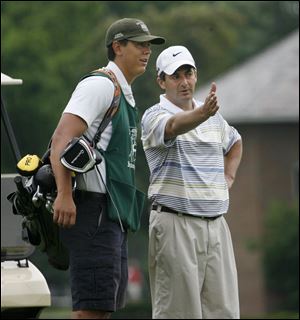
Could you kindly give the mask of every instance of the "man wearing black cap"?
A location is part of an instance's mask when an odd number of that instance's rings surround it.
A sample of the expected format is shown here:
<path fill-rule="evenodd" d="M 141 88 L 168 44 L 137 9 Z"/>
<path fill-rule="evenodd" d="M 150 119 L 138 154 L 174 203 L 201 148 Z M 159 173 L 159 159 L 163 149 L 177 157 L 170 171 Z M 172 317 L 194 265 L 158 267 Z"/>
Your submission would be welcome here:
<path fill-rule="evenodd" d="M 109 318 L 111 313 L 124 306 L 128 275 L 127 262 L 127 229 L 134 229 L 133 223 L 138 219 L 143 207 L 143 196 L 135 187 L 135 178 L 134 178 L 137 129 L 137 112 L 131 86 L 134 80 L 145 72 L 151 52 L 150 44 L 164 44 L 164 38 L 152 35 L 142 20 L 125 18 L 117 21 L 108 28 L 105 40 L 109 62 L 105 69 L 116 81 L 111 81 L 110 77 L 102 74 L 90 75 L 79 82 L 70 99 L 53 134 L 51 150 L 51 161 L 57 185 L 57 195 L 54 205 L 54 221 L 61 226 L 62 241 L 69 250 L 70 256 L 70 269 L 73 312 L 72 318 Z M 91 141 L 94 137 L 100 124 L 114 97 L 116 83 L 121 89 L 121 93 L 118 112 L 114 115 L 109 124 L 103 132 L 96 148 L 102 151 L 103 160 L 95 169 L 76 176 L 76 190 L 72 193 L 71 180 L 71 172 L 60 164 L 60 155 L 72 138 L 84 135 Z"/>

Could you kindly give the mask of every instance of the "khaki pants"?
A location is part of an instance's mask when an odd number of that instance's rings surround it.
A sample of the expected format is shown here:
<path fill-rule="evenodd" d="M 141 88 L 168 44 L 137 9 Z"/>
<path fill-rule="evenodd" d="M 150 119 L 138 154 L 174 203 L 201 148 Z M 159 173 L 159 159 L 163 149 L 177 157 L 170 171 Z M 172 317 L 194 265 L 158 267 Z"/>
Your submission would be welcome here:
<path fill-rule="evenodd" d="M 150 215 L 149 238 L 149 270 L 153 320 L 154 319 L 239 319 L 239 306 L 237 274 L 230 232 L 224 217 L 213 220 L 204 220 L 200 218 L 164 212 L 152 211 Z"/>

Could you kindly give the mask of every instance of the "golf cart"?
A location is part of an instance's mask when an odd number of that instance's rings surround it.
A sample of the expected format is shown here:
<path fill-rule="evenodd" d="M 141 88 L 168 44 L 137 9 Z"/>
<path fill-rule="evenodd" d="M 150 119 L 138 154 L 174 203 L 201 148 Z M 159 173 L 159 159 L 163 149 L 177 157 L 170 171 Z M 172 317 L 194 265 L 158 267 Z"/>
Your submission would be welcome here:
<path fill-rule="evenodd" d="M 1 318 L 37 318 L 43 308 L 50 306 L 51 302 L 50 291 L 47 283 L 43 275 L 33 263 L 29 260 L 35 249 L 26 239 L 26 235 L 22 228 L 22 216 L 14 214 L 11 205 L 7 199 L 7 195 L 14 191 L 16 187 L 14 180 L 17 174 L 1 174 Z M 16 163 L 20 160 L 21 156 L 2 96 L 1 98 L 1 117 Z M 1 74 L 1 86 L 8 85 L 18 85 L 22 84 L 22 79 L 14 79 L 2 73 Z"/>

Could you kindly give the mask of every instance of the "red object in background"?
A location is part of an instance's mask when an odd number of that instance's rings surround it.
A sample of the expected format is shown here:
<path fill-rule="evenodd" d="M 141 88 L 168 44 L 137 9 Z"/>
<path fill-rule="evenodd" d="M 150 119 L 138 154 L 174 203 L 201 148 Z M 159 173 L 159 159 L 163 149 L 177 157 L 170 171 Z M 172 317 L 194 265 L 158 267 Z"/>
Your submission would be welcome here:
<path fill-rule="evenodd" d="M 140 269 L 136 266 L 129 266 L 128 269 L 128 281 L 130 282 L 141 283 L 142 281 L 142 275 Z"/>

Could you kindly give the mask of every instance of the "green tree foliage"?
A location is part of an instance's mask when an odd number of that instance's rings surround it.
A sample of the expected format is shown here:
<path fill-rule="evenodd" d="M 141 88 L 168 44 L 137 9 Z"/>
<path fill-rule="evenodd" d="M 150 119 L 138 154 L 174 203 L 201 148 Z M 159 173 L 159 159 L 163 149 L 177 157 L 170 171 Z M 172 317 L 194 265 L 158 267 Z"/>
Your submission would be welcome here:
<path fill-rule="evenodd" d="M 160 51 L 168 46 L 181 44 L 187 46 L 194 56 L 198 67 L 198 86 L 211 79 L 298 27 L 297 1 L 185 1 L 179 2 L 157 1 L 7 1 L 1 1 L 1 71 L 14 77 L 24 79 L 24 84 L 20 87 L 4 87 L 3 94 L 22 154 L 32 153 L 42 155 L 64 108 L 68 101 L 79 79 L 88 72 L 107 63 L 106 51 L 104 41 L 106 29 L 114 20 L 125 17 L 135 17 L 145 21 L 153 33 L 166 37 L 167 43 L 163 46 L 152 46 L 152 53 L 147 72 L 133 84 L 136 101 L 140 109 L 140 117 L 145 109 L 157 102 L 161 91 L 156 83 L 155 60 Z M 141 146 L 138 145 L 138 181 L 145 191 L 147 185 L 145 174 L 145 161 Z M 15 165 L 7 156 L 6 152 L 1 152 L 1 171 L 14 171 Z M 1 150 L 8 150 L 6 136 L 1 134 Z"/>
<path fill-rule="evenodd" d="M 239 41 L 240 45 L 236 47 L 233 53 L 237 63 L 244 60 L 247 57 L 263 49 L 272 43 L 283 37 L 292 30 L 299 27 L 299 3 L 295 1 L 222 1 L 223 5 L 228 6 L 242 14 L 244 19 L 242 27 L 239 31 Z"/>
<path fill-rule="evenodd" d="M 88 36 L 102 19 L 106 13 L 100 1 L 95 6 L 89 3 L 79 2 L 70 3 L 53 1 L 41 2 L 20 1 L 22 2 L 5 2 L 2 6 L 2 22 L 1 30 L 2 34 L 1 65 L 2 72 L 24 80 L 22 88 L 5 88 L 5 97 L 9 103 L 7 103 L 22 154 L 31 153 L 43 153 L 62 111 L 68 100 L 76 82 L 88 69 L 84 70 L 86 65 L 82 60 L 84 50 L 90 50 Z M 90 24 L 89 17 L 94 17 L 94 23 Z M 93 50 L 99 50 L 99 46 L 95 46 Z M 105 34 L 103 30 L 101 37 Z"/>
<path fill-rule="evenodd" d="M 272 306 L 273 311 L 287 310 L 290 311 L 298 311 L 299 303 L 299 207 L 298 203 L 292 205 L 278 202 L 273 204 L 266 215 L 265 224 L 265 234 L 264 241 L 262 246 L 263 250 L 263 263 L 267 288 L 269 292 L 276 296 L 278 303 L 276 306 Z"/>

